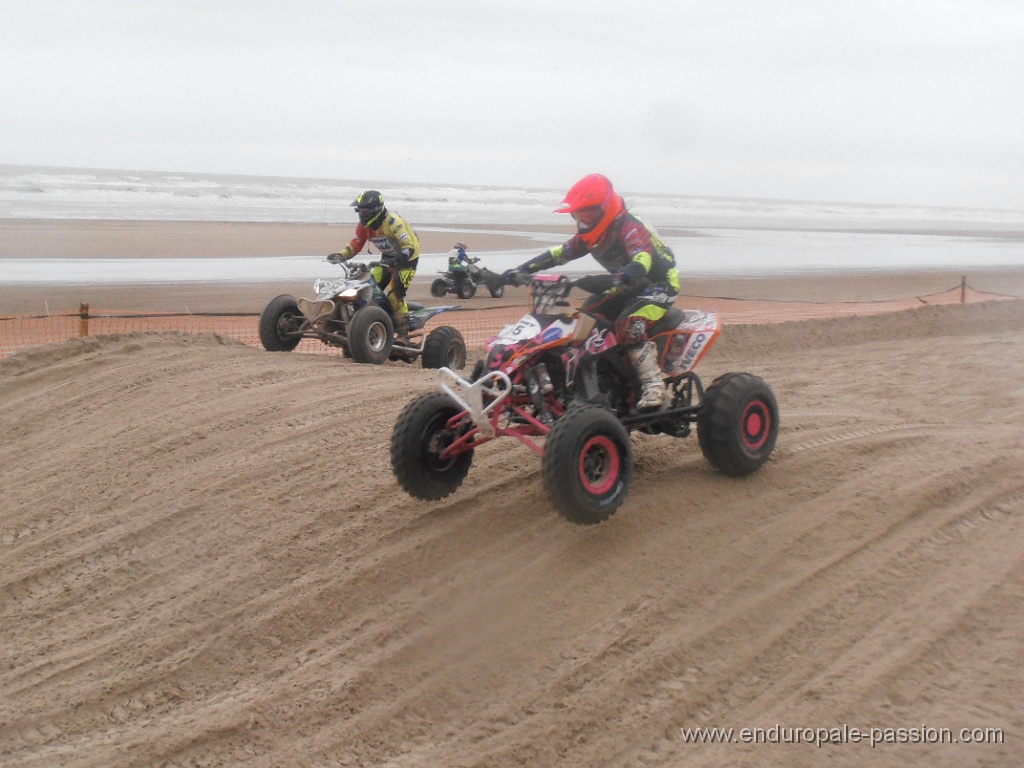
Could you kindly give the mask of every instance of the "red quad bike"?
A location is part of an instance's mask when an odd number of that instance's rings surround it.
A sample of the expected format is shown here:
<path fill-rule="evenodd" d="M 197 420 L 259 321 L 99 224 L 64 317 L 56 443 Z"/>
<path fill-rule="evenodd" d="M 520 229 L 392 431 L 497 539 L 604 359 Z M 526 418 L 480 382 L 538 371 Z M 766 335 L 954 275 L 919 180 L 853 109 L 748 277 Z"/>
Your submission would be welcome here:
<path fill-rule="evenodd" d="M 779 421 L 777 402 L 771 388 L 760 378 L 749 373 L 725 373 L 705 388 L 693 368 L 716 340 L 721 328 L 716 314 L 673 308 L 649 330 L 666 383 L 666 407 L 656 411 L 636 411 L 641 386 L 624 347 L 618 343 L 612 324 L 581 312 L 560 313 L 573 286 L 595 294 L 610 285 L 610 275 L 591 276 L 572 281 L 564 276 L 536 275 L 531 282 L 533 310 L 488 342 L 486 359 L 478 361 L 468 381 L 447 367 L 438 370 L 441 391 L 420 396 L 408 403 L 394 424 L 391 446 L 392 468 L 400 485 L 413 497 L 436 501 L 454 492 L 467 476 L 476 448 L 499 437 L 514 437 L 542 457 L 543 482 L 562 516 L 577 524 L 594 524 L 609 518 L 624 501 L 634 467 L 629 431 L 686 438 L 695 423 L 701 451 L 713 467 L 729 476 L 750 474 L 767 461 L 776 443 Z"/>

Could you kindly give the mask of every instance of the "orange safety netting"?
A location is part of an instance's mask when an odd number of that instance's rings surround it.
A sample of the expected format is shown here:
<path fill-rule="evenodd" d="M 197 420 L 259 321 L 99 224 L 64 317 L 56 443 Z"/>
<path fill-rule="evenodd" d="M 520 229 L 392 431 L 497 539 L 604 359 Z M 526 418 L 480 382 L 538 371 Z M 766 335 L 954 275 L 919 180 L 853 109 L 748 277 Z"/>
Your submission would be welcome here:
<path fill-rule="evenodd" d="M 91 310 L 84 304 L 81 312 L 38 316 L 0 316 L 0 358 L 32 346 L 80 337 L 147 331 L 175 331 L 189 333 L 216 333 L 238 339 L 248 345 L 259 347 L 258 314 L 195 314 L 155 313 L 140 311 Z M 680 296 L 675 304 L 682 308 L 718 312 L 723 325 L 778 323 L 789 321 L 887 313 L 932 304 L 970 303 L 1012 297 L 978 291 L 965 286 L 958 286 L 943 292 L 924 296 L 868 301 L 821 303 L 743 299 L 724 297 Z M 528 311 L 528 307 L 507 305 L 490 309 L 446 312 L 431 321 L 428 326 L 450 325 L 460 330 L 470 348 L 482 346 L 505 325 L 516 320 Z M 323 354 L 339 354 L 340 350 L 311 339 L 303 339 L 296 351 Z"/>

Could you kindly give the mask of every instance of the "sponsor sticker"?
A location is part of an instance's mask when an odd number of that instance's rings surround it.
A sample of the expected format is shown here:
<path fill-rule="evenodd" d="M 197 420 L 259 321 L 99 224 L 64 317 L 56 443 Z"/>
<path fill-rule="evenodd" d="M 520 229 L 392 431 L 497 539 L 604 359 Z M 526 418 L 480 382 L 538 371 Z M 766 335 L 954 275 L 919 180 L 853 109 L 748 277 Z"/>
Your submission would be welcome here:
<path fill-rule="evenodd" d="M 688 330 L 711 331 L 717 326 L 717 317 L 715 313 L 708 313 L 704 312 L 687 310 L 684 322 L 678 327 Z"/>
<path fill-rule="evenodd" d="M 699 332 L 692 335 L 690 342 L 687 347 L 679 364 L 682 370 L 689 370 L 695 362 L 697 357 L 707 341 L 710 335 L 705 332 Z"/>
<path fill-rule="evenodd" d="M 592 354 L 597 354 L 614 346 L 617 342 L 615 334 L 606 329 L 594 328 L 584 344 L 586 351 Z"/>
<path fill-rule="evenodd" d="M 564 332 L 562 328 L 557 325 L 552 325 L 543 331 L 541 338 L 542 343 L 548 343 L 559 339 L 564 336 Z"/>

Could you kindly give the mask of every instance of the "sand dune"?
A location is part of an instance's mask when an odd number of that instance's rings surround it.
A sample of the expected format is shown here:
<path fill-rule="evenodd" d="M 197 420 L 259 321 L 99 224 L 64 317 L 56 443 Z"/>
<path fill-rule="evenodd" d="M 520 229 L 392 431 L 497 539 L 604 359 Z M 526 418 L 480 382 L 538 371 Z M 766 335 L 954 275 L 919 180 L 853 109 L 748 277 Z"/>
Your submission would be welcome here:
<path fill-rule="evenodd" d="M 218 336 L 125 335 L 43 346 L 0 361 L 0 766 L 564 766 L 1016 765 L 1024 727 L 1024 303 L 1004 301 L 923 309 L 877 317 L 729 328 L 701 367 L 706 381 L 728 370 L 750 370 L 769 380 L 778 395 L 782 424 L 776 455 L 759 473 L 739 481 L 714 474 L 695 441 L 634 435 L 637 468 L 630 495 L 616 517 L 596 527 L 576 528 L 557 516 L 542 487 L 539 462 L 526 448 L 500 443 L 480 449 L 464 488 L 442 503 L 417 502 L 401 493 L 389 470 L 388 445 L 394 417 L 409 397 L 433 388 L 433 373 L 395 363 L 376 368 L 332 357 L 265 353 Z M 680 728 L 838 729 L 1002 729 L 1002 744 L 691 744 Z"/>

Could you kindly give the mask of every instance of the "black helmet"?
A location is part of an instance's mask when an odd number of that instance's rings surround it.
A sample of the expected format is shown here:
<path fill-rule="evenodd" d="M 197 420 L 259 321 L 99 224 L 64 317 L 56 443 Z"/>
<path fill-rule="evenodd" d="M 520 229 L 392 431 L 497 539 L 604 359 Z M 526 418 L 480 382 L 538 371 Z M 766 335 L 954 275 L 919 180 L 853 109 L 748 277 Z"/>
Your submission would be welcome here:
<path fill-rule="evenodd" d="M 379 224 L 386 212 L 381 193 L 376 190 L 367 190 L 358 196 L 351 204 L 357 211 L 360 223 L 364 226 L 369 227 L 373 227 Z"/>

